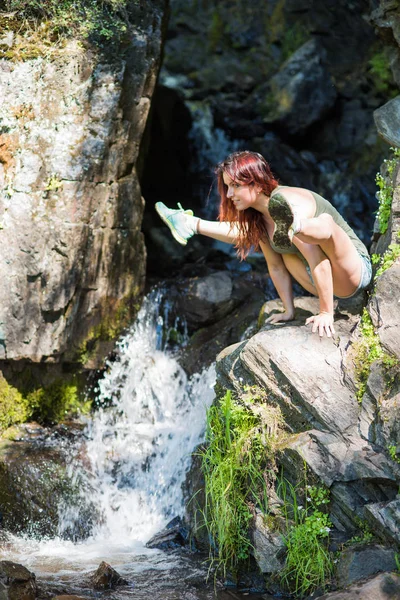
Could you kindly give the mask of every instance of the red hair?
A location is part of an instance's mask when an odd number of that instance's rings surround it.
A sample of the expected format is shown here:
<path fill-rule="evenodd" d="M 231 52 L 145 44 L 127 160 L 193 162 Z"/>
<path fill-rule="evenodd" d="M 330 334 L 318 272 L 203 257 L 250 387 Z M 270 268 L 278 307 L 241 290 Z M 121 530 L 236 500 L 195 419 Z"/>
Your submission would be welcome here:
<path fill-rule="evenodd" d="M 216 166 L 215 171 L 217 176 L 218 190 L 221 199 L 218 220 L 233 223 L 238 227 L 239 233 L 235 247 L 241 260 L 245 259 L 252 249 L 259 250 L 259 241 L 267 236 L 266 226 L 262 213 L 252 208 L 248 208 L 243 211 L 237 211 L 232 202 L 227 196 L 227 187 L 223 180 L 223 174 L 226 173 L 234 182 L 252 186 L 256 185 L 260 186 L 263 193 L 268 196 L 278 186 L 278 182 L 274 177 L 268 164 L 262 155 L 248 151 L 240 151 L 231 154 L 223 161 Z"/>

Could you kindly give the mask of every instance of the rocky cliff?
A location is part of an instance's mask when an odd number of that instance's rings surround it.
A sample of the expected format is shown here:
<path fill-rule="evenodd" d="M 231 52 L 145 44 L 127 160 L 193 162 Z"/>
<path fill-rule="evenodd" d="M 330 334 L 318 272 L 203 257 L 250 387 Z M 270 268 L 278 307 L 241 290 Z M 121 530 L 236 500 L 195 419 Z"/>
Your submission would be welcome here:
<path fill-rule="evenodd" d="M 0 59 L 0 214 L 2 250 L 0 272 L 3 283 L 0 292 L 0 359 L 9 361 L 60 362 L 80 362 L 92 367 L 103 359 L 121 329 L 130 323 L 137 311 L 144 285 L 145 250 L 141 227 L 144 206 L 136 169 L 140 146 L 159 69 L 166 3 L 162 0 L 136 4 L 129 42 L 120 54 L 108 56 L 71 41 L 55 55 L 20 61 Z"/>

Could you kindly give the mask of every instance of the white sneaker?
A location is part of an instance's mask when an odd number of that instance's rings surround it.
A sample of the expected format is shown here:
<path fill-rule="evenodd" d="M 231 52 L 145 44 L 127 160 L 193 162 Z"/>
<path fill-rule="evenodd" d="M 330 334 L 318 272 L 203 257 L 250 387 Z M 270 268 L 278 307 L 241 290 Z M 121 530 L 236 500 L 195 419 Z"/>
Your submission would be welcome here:
<path fill-rule="evenodd" d="M 186 245 L 188 239 L 192 237 L 197 231 L 198 218 L 194 217 L 192 210 L 184 210 L 179 202 L 178 205 L 178 209 L 169 209 L 163 202 L 156 202 L 155 208 L 161 218 L 170 229 L 174 239 L 182 245 Z"/>

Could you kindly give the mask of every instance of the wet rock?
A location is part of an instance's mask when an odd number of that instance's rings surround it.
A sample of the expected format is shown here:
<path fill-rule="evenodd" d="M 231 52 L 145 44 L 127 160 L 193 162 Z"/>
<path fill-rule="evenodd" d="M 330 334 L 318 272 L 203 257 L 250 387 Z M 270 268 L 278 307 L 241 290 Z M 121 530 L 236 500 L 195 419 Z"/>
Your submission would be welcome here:
<path fill-rule="evenodd" d="M 198 326 L 210 324 L 219 320 L 233 309 L 234 303 L 232 298 L 233 286 L 232 276 L 227 272 L 216 272 L 205 277 L 195 278 L 189 281 L 182 294 L 179 302 L 181 310 L 186 317 L 189 325 L 192 324 Z"/>
<path fill-rule="evenodd" d="M 23 566 L 17 563 L 10 561 L 0 561 L 0 597 L 4 600 L 34 600 L 37 595 L 37 587 L 35 574 L 31 572 Z"/>
<path fill-rule="evenodd" d="M 38 444 L 35 440 L 31 442 L 1 442 L 0 447 L 0 503 L 3 527 L 13 533 L 34 533 L 38 536 L 57 535 L 58 527 L 60 502 L 65 501 L 71 506 L 75 504 L 77 512 L 80 516 L 76 521 L 75 530 L 63 533 L 65 538 L 77 540 L 86 537 L 89 533 L 94 520 L 98 517 L 95 507 L 89 505 L 83 500 L 67 475 L 66 468 L 66 457 L 59 437 L 52 444 L 48 436 L 47 443 Z"/>
<path fill-rule="evenodd" d="M 334 104 L 336 97 L 335 87 L 326 66 L 326 53 L 323 48 L 319 47 L 315 40 L 309 40 L 294 53 L 281 68 L 279 72 L 271 78 L 265 91 L 266 97 L 262 107 L 265 123 L 278 123 L 292 135 L 301 133 L 324 116 Z"/>
<path fill-rule="evenodd" d="M 348 548 L 340 553 L 337 567 L 337 571 L 338 584 L 340 588 L 344 588 L 358 580 L 364 579 L 379 572 L 392 571 L 396 571 L 395 550 L 392 548 L 387 548 L 376 545 L 366 545 L 362 547 Z"/>
<path fill-rule="evenodd" d="M 188 532 L 181 520 L 180 517 L 176 517 L 161 531 L 153 536 L 146 544 L 146 547 L 151 548 L 155 548 L 163 550 L 174 549 L 185 545 L 188 540 Z"/>
<path fill-rule="evenodd" d="M 285 560 L 285 544 L 282 536 L 269 530 L 261 514 L 257 514 L 254 520 L 251 535 L 253 543 L 253 550 L 254 556 L 259 568 L 262 573 L 277 573 L 283 568 Z"/>
<path fill-rule="evenodd" d="M 115 570 L 107 563 L 104 560 L 99 566 L 95 573 L 91 577 L 91 582 L 95 590 L 100 590 L 111 589 L 120 586 L 128 584 L 128 581 L 121 577 L 119 573 Z"/>
<path fill-rule="evenodd" d="M 390 145 L 396 147 L 400 147 L 400 96 L 398 96 L 391 100 L 381 107 L 374 111 L 374 119 L 379 135 Z"/>
<path fill-rule="evenodd" d="M 362 600 L 397 600 L 400 596 L 400 576 L 394 573 L 382 573 L 367 581 L 362 581 L 354 584 L 345 590 L 326 594 L 322 596 L 318 596 L 319 600 L 353 600 L 357 599 Z"/>

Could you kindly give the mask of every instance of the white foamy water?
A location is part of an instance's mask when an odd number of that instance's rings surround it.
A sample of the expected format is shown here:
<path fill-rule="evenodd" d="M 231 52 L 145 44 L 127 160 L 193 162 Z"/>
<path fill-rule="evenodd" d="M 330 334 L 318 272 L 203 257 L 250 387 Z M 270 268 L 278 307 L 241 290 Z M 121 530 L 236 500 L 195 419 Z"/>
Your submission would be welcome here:
<path fill-rule="evenodd" d="M 119 342 L 117 359 L 109 365 L 107 372 L 99 384 L 98 395 L 99 403 L 109 407 L 98 410 L 87 427 L 85 443 L 75 450 L 75 456 L 70 465 L 70 476 L 80 490 L 78 501 L 61 503 L 60 508 L 59 537 L 48 540 L 21 539 L 13 536 L 3 548 L 2 557 L 20 562 L 37 573 L 45 574 L 50 579 L 67 577 L 78 570 L 84 572 L 96 567 L 100 560 L 106 560 L 124 572 L 130 571 L 127 565 L 135 558 L 136 570 L 149 568 L 145 561 L 159 554 L 146 549 L 144 545 L 153 534 L 164 527 L 170 519 L 183 513 L 182 485 L 189 467 L 193 450 L 203 440 L 206 408 L 214 398 L 215 371 L 213 367 L 188 379 L 171 352 L 162 348 L 164 317 L 159 313 L 163 295 L 159 290 L 151 293 L 145 300 L 134 328 Z M 71 533 L 82 530 L 88 518 L 94 518 L 89 537 L 76 543 L 63 538 L 74 537 Z M 164 560 L 153 560 L 151 568 L 165 570 L 167 564 Z"/>

